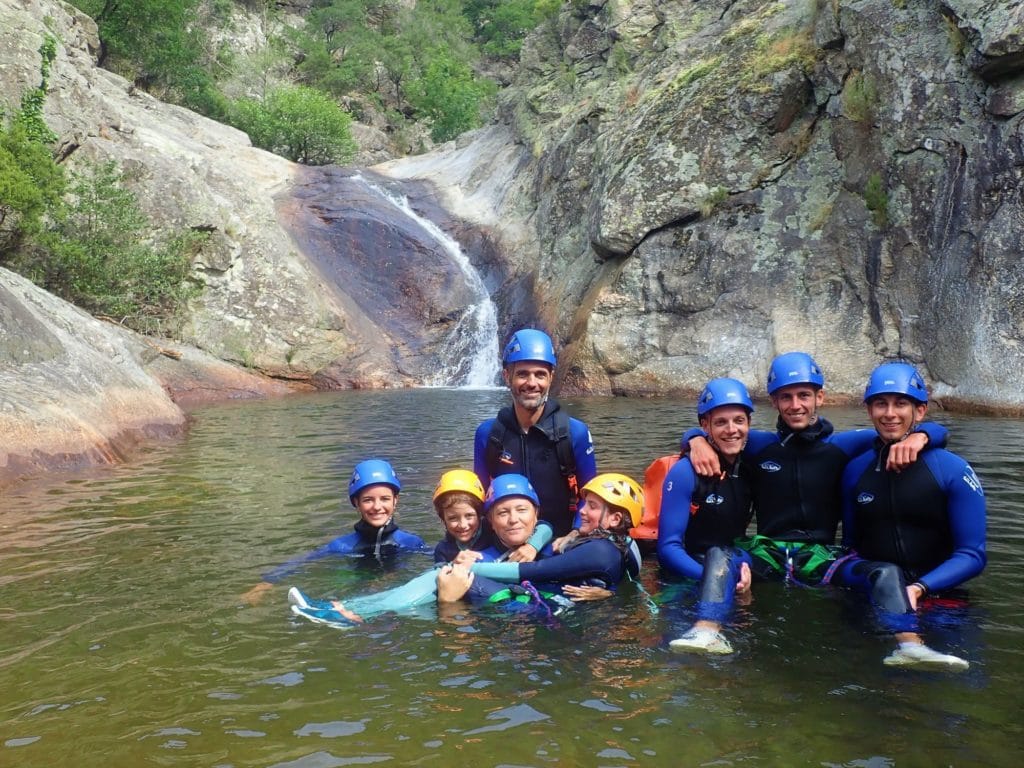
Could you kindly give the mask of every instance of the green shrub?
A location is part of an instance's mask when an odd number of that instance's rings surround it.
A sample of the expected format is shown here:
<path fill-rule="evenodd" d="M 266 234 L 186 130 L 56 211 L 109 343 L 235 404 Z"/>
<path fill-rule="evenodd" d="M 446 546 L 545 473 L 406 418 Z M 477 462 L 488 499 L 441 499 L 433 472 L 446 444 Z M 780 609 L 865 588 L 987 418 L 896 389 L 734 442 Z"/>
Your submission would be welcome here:
<path fill-rule="evenodd" d="M 113 161 L 100 165 L 90 165 L 70 176 L 67 202 L 52 211 L 53 227 L 42 232 L 13 259 L 12 267 L 49 291 L 96 315 L 108 316 L 136 330 L 153 333 L 166 332 L 198 288 L 189 278 L 194 248 L 207 236 L 197 233 L 180 234 L 152 244 L 146 242 L 151 236 L 151 224 L 139 208 L 134 194 L 124 187 L 121 173 Z"/>
<path fill-rule="evenodd" d="M 254 145 L 283 156 L 293 161 L 310 165 L 318 165 L 347 162 L 354 154 L 357 147 L 350 133 L 351 118 L 326 93 L 304 86 L 289 86 L 272 89 L 263 102 L 250 99 L 241 99 L 234 103 L 230 113 L 230 122 L 248 134 Z"/>
<path fill-rule="evenodd" d="M 848 119 L 866 124 L 873 123 L 878 104 L 878 92 L 874 77 L 859 71 L 853 71 L 847 79 L 842 92 L 842 99 L 843 113 Z"/>
<path fill-rule="evenodd" d="M 866 206 L 872 213 L 872 220 L 878 228 L 883 229 L 887 227 L 889 220 L 888 212 L 889 198 L 880 173 L 874 173 L 868 178 L 863 195 Z"/>
<path fill-rule="evenodd" d="M 456 58 L 446 49 L 438 49 L 425 67 L 422 76 L 409 84 L 408 97 L 418 116 L 430 122 L 433 141 L 448 141 L 465 131 L 480 125 L 482 105 L 493 92 L 492 83 L 476 78 L 469 66 Z"/>

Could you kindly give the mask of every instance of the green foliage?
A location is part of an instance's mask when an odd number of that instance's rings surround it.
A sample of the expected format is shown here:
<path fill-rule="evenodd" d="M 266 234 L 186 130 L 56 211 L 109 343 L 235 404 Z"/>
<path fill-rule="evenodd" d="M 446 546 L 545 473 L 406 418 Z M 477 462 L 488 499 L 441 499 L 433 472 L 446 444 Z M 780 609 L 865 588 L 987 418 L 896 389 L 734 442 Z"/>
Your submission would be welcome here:
<path fill-rule="evenodd" d="M 485 100 L 493 94 L 493 87 L 488 82 L 477 79 L 468 65 L 458 60 L 446 49 L 438 49 L 427 65 L 422 76 L 411 84 L 409 99 L 419 115 L 430 121 L 432 138 L 436 141 L 446 141 L 454 138 L 461 133 L 480 124 L 481 107 Z"/>
<path fill-rule="evenodd" d="M 711 189 L 705 197 L 701 201 L 699 205 L 702 218 L 708 218 L 721 203 L 728 199 L 729 195 L 728 189 L 724 187 L 719 186 Z"/>
<path fill-rule="evenodd" d="M 873 123 L 878 103 L 878 95 L 877 88 L 874 78 L 859 71 L 854 71 L 847 79 L 842 94 L 843 113 L 848 119 L 867 124 Z"/>
<path fill-rule="evenodd" d="M 66 204 L 52 209 L 53 228 L 39 234 L 32 248 L 25 249 L 11 262 L 13 267 L 44 288 L 94 314 L 110 316 L 137 330 L 148 332 L 164 332 L 198 288 L 189 279 L 193 250 L 207 236 L 197 233 L 175 236 L 162 243 L 146 244 L 151 233 L 149 221 L 139 208 L 134 194 L 124 187 L 122 174 L 112 161 L 98 166 L 91 165 L 71 176 Z"/>
<path fill-rule="evenodd" d="M 868 178 L 863 194 L 866 206 L 872 213 L 873 222 L 880 229 L 887 228 L 889 221 L 888 211 L 889 203 L 889 198 L 880 173 L 874 173 Z"/>
<path fill-rule="evenodd" d="M 216 63 L 216 54 L 210 45 L 206 28 L 196 20 L 202 0 L 75 0 L 74 4 L 96 20 L 103 45 L 100 62 L 162 98 L 182 104 L 213 117 L 219 117 L 224 103 L 217 93 L 212 71 Z"/>
<path fill-rule="evenodd" d="M 48 34 L 39 49 L 41 57 L 41 82 L 37 88 L 30 89 L 22 95 L 20 111 L 15 115 L 15 120 L 24 130 L 26 137 L 31 140 L 42 143 L 51 143 L 56 141 L 57 137 L 45 122 L 43 115 L 43 107 L 45 100 L 51 66 L 56 56 L 56 39 Z"/>
<path fill-rule="evenodd" d="M 0 126 L 0 262 L 26 238 L 39 232 L 44 213 L 59 202 L 65 183 L 62 169 L 56 165 L 48 148 L 37 140 L 30 137 L 23 123 L 15 119 L 7 129 Z"/>
<path fill-rule="evenodd" d="M 350 134 L 351 117 L 323 92 L 304 86 L 288 86 L 271 90 L 263 102 L 245 98 L 236 102 L 231 110 L 230 119 L 233 125 L 247 132 L 255 145 L 281 155 L 296 162 L 313 165 L 345 162 L 351 158 L 357 148 Z"/>
<path fill-rule="evenodd" d="M 552 13 L 556 14 L 561 4 L 544 0 L 468 0 L 465 4 L 465 13 L 473 25 L 476 39 L 482 43 L 482 49 L 486 54 L 499 58 L 513 58 L 518 56 L 524 36 Z"/>

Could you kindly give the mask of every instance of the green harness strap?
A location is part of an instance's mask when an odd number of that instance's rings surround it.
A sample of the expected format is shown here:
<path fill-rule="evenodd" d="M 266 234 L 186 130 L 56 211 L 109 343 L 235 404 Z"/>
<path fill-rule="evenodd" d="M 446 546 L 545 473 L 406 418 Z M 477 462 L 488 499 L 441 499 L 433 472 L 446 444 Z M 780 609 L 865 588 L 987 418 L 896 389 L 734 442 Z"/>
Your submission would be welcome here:
<path fill-rule="evenodd" d="M 817 543 L 780 541 L 759 535 L 748 538 L 737 539 L 734 543 L 768 565 L 772 570 L 781 574 L 793 573 L 806 580 L 816 579 L 824 574 L 830 564 L 843 554 L 842 547 Z"/>

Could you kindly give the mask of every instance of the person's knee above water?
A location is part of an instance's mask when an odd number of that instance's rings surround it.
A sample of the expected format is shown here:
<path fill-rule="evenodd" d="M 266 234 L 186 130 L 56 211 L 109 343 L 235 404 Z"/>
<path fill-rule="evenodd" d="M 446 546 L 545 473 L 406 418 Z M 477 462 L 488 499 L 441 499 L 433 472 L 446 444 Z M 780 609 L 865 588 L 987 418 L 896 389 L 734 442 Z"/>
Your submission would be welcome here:
<path fill-rule="evenodd" d="M 720 378 L 708 382 L 697 400 L 697 415 L 708 442 L 717 455 L 723 473 L 711 478 L 698 476 L 685 456 L 671 468 L 664 482 L 658 532 L 658 559 L 663 569 L 671 574 L 701 581 L 696 624 L 670 646 L 675 650 L 726 652 L 731 648 L 720 633 L 721 625 L 731 611 L 735 592 L 749 590 L 749 557 L 733 546 L 733 541 L 744 535 L 752 514 L 751 497 L 741 456 L 746 441 L 754 405 L 745 386 L 734 378 Z"/>
<path fill-rule="evenodd" d="M 551 523 L 557 536 L 564 536 L 573 526 L 578 504 L 578 489 L 596 475 L 596 460 L 589 430 L 583 422 L 569 417 L 556 400 L 549 396 L 557 361 L 551 338 L 541 330 L 523 329 L 513 334 L 502 355 L 503 377 L 512 397 L 512 405 L 501 409 L 496 418 L 484 420 L 476 430 L 474 444 L 474 470 L 485 487 L 501 474 L 518 473 L 529 478 L 540 498 L 541 517 Z"/>
<path fill-rule="evenodd" d="M 840 517 L 839 480 L 847 461 L 869 448 L 875 438 L 873 430 L 866 429 L 836 432 L 830 422 L 819 414 L 819 410 L 824 403 L 824 374 L 811 356 L 802 352 L 790 352 L 778 356 L 771 362 L 765 387 L 778 416 L 776 431 L 750 430 L 742 459 L 747 466 L 754 500 L 757 534 L 765 556 L 754 560 L 759 572 L 786 574 L 787 543 L 834 545 Z M 944 445 L 948 431 L 939 424 L 922 424 L 917 432 L 907 435 L 890 454 L 891 465 L 900 468 L 911 464 L 925 445 Z M 717 455 L 707 446 L 699 430 L 690 430 L 684 437 L 684 449 L 689 448 L 691 461 L 699 474 L 706 475 L 719 472 Z M 815 571 L 823 571 L 819 558 L 814 556 Z M 810 555 L 811 549 L 800 546 L 804 551 L 801 558 Z"/>
<path fill-rule="evenodd" d="M 471 597 L 501 598 L 510 596 L 506 587 L 494 587 L 495 582 L 529 582 L 545 589 L 559 592 L 575 600 L 591 600 L 609 596 L 619 582 L 628 575 L 636 577 L 640 566 L 639 552 L 628 535 L 629 528 L 637 524 L 642 515 L 643 491 L 633 479 L 619 473 L 605 473 L 594 478 L 583 489 L 584 503 L 581 511 L 579 533 L 563 544 L 562 552 L 528 563 L 482 563 L 473 566 L 469 575 L 457 567 L 442 570 L 439 576 L 439 599 L 446 601 L 458 600 L 468 592 Z M 522 497 L 508 497 L 498 490 L 487 513 L 497 538 L 506 539 L 528 518 L 529 510 Z"/>
<path fill-rule="evenodd" d="M 895 637 L 900 647 L 884 660 L 888 665 L 935 665 L 966 670 L 967 661 L 937 652 L 924 645 L 916 613 L 925 595 L 957 587 L 980 573 L 985 568 L 985 500 L 981 484 L 970 465 L 959 456 L 940 448 L 926 450 L 917 463 L 899 472 L 885 470 L 886 455 L 928 412 L 928 394 L 922 375 L 909 363 L 895 362 L 880 365 L 870 374 L 863 400 L 878 437 L 874 447 L 849 463 L 842 477 L 844 543 L 858 555 L 839 567 L 835 582 L 869 593 L 881 626 Z"/>
<path fill-rule="evenodd" d="M 294 558 L 262 575 L 264 580 L 242 597 L 250 602 L 254 602 L 275 583 L 296 571 L 303 564 L 334 555 L 367 556 L 382 560 L 392 557 L 400 551 L 429 551 L 424 541 L 418 536 L 400 529 L 396 520 L 401 483 L 391 464 L 383 459 L 368 459 L 356 464 L 348 484 L 349 501 L 359 514 L 352 533 L 337 537 L 316 550 Z"/>

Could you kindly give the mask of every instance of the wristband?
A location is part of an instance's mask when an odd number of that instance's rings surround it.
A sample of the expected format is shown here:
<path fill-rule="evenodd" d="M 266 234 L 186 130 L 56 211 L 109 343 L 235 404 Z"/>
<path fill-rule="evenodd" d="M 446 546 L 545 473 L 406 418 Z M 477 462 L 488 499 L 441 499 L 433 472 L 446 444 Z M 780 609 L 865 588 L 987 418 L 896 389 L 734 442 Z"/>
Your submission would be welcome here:
<path fill-rule="evenodd" d="M 918 581 L 911 584 L 910 586 L 913 586 L 919 588 L 922 597 L 928 593 L 928 588 L 922 583 Z"/>

